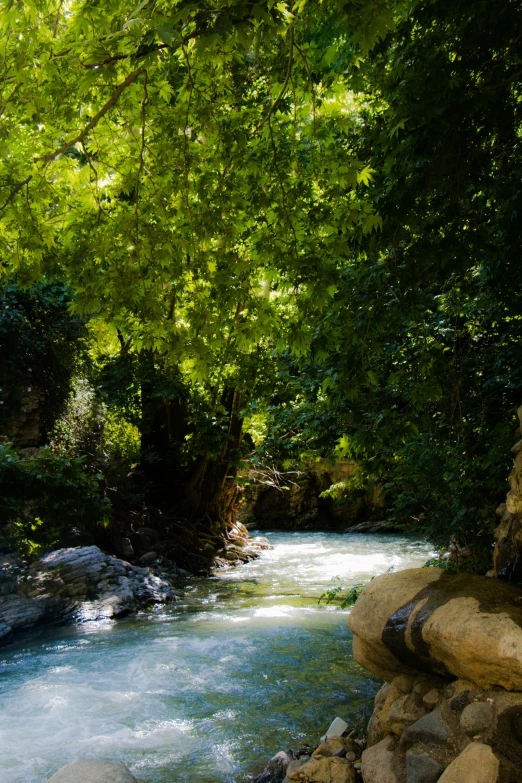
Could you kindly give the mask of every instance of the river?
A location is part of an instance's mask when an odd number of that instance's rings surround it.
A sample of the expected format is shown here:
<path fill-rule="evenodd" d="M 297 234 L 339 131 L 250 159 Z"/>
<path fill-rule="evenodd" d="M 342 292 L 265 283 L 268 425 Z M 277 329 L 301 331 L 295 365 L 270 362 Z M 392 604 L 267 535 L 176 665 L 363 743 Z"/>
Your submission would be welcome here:
<path fill-rule="evenodd" d="M 243 783 L 247 775 L 258 773 L 272 754 L 307 740 L 316 741 L 337 714 L 351 723 L 367 719 L 379 683 L 353 661 L 345 611 L 317 604 L 319 596 L 339 578 L 346 587 L 392 568 L 401 569 L 420 565 L 432 554 L 429 545 L 398 535 L 350 535 L 319 533 L 270 533 L 273 548 L 257 560 L 211 579 L 189 579 L 186 597 L 172 606 L 163 606 L 133 618 L 68 627 L 40 629 L 0 651 L 0 780 L 4 783 L 42 783 L 61 766 L 79 758 L 106 758 L 124 760 L 141 783 Z"/>

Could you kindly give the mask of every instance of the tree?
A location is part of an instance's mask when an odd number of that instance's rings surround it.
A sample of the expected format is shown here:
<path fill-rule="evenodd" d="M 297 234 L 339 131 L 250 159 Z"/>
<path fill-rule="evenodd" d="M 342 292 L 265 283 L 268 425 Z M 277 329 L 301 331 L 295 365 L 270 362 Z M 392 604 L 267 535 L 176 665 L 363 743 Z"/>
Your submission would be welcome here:
<path fill-rule="evenodd" d="M 495 506 L 501 501 L 509 465 L 516 410 L 522 395 L 522 304 L 518 276 L 521 235 L 520 141 L 522 60 L 518 32 L 519 5 L 508 0 L 496 4 L 494 18 L 487 3 L 415 2 L 390 34 L 376 46 L 350 84 L 366 101 L 356 153 L 376 170 L 368 192 L 382 218 L 382 231 L 353 242 L 353 262 L 346 265 L 331 307 L 317 323 L 312 350 L 313 359 L 301 367 L 299 406 L 276 412 L 271 447 L 279 434 L 294 429 L 296 449 L 351 456 L 363 465 L 366 479 L 383 481 L 400 521 L 410 521 L 441 545 L 446 545 L 451 534 L 489 557 Z"/>
<path fill-rule="evenodd" d="M 228 523 L 235 500 L 234 478 L 241 441 L 244 405 L 255 395 L 259 369 L 272 344 L 283 343 L 302 353 L 310 344 L 309 315 L 329 303 L 338 277 L 339 260 L 353 231 L 368 233 L 379 226 L 379 217 L 363 193 L 372 173 L 356 155 L 348 131 L 358 120 L 358 108 L 345 91 L 344 72 L 394 24 L 390 7 L 380 0 L 359 3 L 330 1 L 321 4 L 260 2 L 142 2 L 131 12 L 121 0 L 64 3 L 28 1 L 4 4 L 0 18 L 4 48 L 1 143 L 8 152 L 0 164 L 0 249 L 4 267 L 24 280 L 57 274 L 75 287 L 74 311 L 99 316 L 118 334 L 123 352 L 138 352 L 149 369 L 142 375 L 141 392 L 144 411 L 155 398 L 159 404 L 144 435 L 157 452 L 162 435 L 152 430 L 168 427 L 174 398 L 158 394 L 149 380 L 157 371 L 178 373 L 195 388 L 221 433 L 218 446 L 195 454 L 186 497 L 195 518 L 216 530 Z"/>

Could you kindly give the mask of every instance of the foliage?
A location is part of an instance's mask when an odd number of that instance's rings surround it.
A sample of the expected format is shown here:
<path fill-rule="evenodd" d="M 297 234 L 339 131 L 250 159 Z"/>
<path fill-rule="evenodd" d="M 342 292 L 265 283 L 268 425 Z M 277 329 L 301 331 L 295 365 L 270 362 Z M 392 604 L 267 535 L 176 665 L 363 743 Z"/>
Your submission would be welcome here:
<path fill-rule="evenodd" d="M 234 477 L 246 449 L 241 440 L 245 416 L 255 432 L 258 464 L 289 464 L 315 456 L 346 456 L 360 464 L 359 482 L 381 482 L 399 523 L 414 525 L 442 546 L 452 534 L 477 551 L 490 549 L 494 507 L 504 491 L 514 410 L 522 394 L 522 294 L 519 284 L 521 186 L 519 9 L 515 0 L 487 3 L 462 0 L 272 2 L 160 0 L 140 3 L 132 12 L 122 0 L 60 4 L 31 0 L 1 7 L 0 26 L 5 44 L 0 133 L 0 174 L 0 256 L 3 266 L 23 279 L 59 275 L 75 288 L 74 311 L 100 319 L 119 348 L 103 360 L 98 384 L 106 404 L 140 429 L 142 469 L 172 456 L 190 489 L 208 495 L 207 507 L 192 499 L 204 519 L 216 496 Z"/>
<path fill-rule="evenodd" d="M 107 522 L 110 509 L 110 505 L 100 491 L 101 476 L 88 476 L 83 469 L 82 459 L 55 455 L 47 448 L 39 449 L 34 456 L 20 456 L 9 443 L 0 444 L 0 482 L 2 489 L 0 500 L 0 535 L 24 550 L 35 551 L 55 543 L 62 533 L 77 525 L 90 529 Z"/>
<path fill-rule="evenodd" d="M 354 604 L 363 591 L 367 583 L 356 583 L 347 589 L 343 584 L 339 584 L 331 588 L 323 593 L 318 600 L 319 605 L 323 600 L 326 605 L 337 603 L 340 601 L 339 608 L 344 609 Z M 394 566 L 390 566 L 385 573 L 390 573 L 394 570 Z M 370 578 L 369 582 L 373 581 L 377 575 Z M 335 577 L 333 581 L 339 581 L 339 577 Z"/>
<path fill-rule="evenodd" d="M 63 408 L 70 390 L 72 376 L 86 352 L 86 332 L 83 320 L 70 314 L 69 309 L 72 299 L 71 290 L 61 283 L 39 283 L 25 290 L 15 280 L 9 279 L 0 287 L 0 394 L 2 401 L 0 408 L 0 430 L 5 433 L 9 419 L 21 416 L 21 408 L 28 393 L 36 393 L 43 413 L 43 437 Z"/>
<path fill-rule="evenodd" d="M 339 608 L 344 609 L 353 605 L 360 595 L 365 587 L 365 583 L 356 583 L 347 590 L 341 583 L 323 593 L 318 600 L 319 605 L 323 600 L 326 605 L 337 603 L 340 598 Z"/>
<path fill-rule="evenodd" d="M 399 20 L 396 29 L 372 51 L 350 83 L 365 99 L 357 152 L 376 172 L 367 190 L 382 215 L 382 231 L 352 245 L 355 262 L 345 265 L 331 306 L 315 322 L 310 357 L 300 360 L 286 356 L 279 374 L 286 378 L 283 406 L 276 396 L 269 412 L 271 435 L 265 446 L 287 460 L 309 453 L 340 455 L 357 461 L 369 480 L 382 482 L 399 524 L 414 526 L 443 547 L 452 535 L 478 552 L 490 550 L 495 507 L 503 498 L 515 423 L 514 412 L 522 397 L 522 304 L 519 277 L 521 188 L 519 146 L 521 102 L 520 89 L 520 52 L 516 35 L 517 5 L 507 0 L 498 4 L 492 24 L 486 2 L 415 2 Z"/>

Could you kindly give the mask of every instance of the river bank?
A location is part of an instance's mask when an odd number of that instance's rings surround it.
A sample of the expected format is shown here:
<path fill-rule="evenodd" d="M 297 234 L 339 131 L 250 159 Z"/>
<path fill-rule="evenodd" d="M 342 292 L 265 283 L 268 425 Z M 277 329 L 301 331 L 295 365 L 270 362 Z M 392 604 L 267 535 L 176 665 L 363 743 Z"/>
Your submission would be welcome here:
<path fill-rule="evenodd" d="M 369 579 L 393 566 L 398 569 L 422 564 L 430 555 L 430 546 L 402 536 L 374 536 L 307 533 L 269 534 L 275 549 L 263 552 L 257 560 L 209 579 L 185 579 L 185 596 L 172 605 L 159 605 L 151 611 L 116 621 L 109 619 L 73 627 L 37 629 L 0 652 L 0 778 L 7 783 L 41 783 L 62 766 L 78 758 L 109 758 L 126 762 L 140 783 L 240 783 L 261 771 L 270 757 L 283 748 L 298 748 L 302 742 L 316 743 L 337 714 L 349 722 L 367 721 L 380 682 L 353 662 L 345 612 L 316 603 L 336 575 L 346 586 Z"/>

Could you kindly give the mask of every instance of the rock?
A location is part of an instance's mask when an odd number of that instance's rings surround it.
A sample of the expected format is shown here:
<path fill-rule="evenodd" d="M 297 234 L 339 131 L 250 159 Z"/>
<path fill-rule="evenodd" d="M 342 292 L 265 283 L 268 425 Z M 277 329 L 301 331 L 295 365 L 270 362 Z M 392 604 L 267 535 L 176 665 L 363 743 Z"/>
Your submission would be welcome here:
<path fill-rule="evenodd" d="M 441 765 L 426 753 L 409 750 L 406 754 L 406 783 L 437 783 L 444 769 Z"/>
<path fill-rule="evenodd" d="M 15 594 L 0 596 L 0 642 L 9 640 L 13 632 L 27 629 L 49 621 L 63 619 L 63 609 L 62 602 L 50 599 L 46 600 L 35 600 Z"/>
<path fill-rule="evenodd" d="M 367 737 L 367 743 L 369 748 L 381 741 L 387 735 L 387 729 L 383 727 L 382 715 L 383 709 L 390 691 L 391 685 L 386 682 L 377 693 L 374 702 L 374 709 L 368 726 Z"/>
<path fill-rule="evenodd" d="M 313 752 L 312 757 L 314 758 L 329 757 L 342 751 L 346 751 L 345 743 L 341 737 L 332 737 L 334 738 L 327 739 Z"/>
<path fill-rule="evenodd" d="M 500 767 L 499 761 L 489 746 L 478 742 L 469 744 L 463 751 L 446 769 L 437 783 L 497 783 Z"/>
<path fill-rule="evenodd" d="M 352 764 L 347 761 L 343 758 L 333 757 L 325 758 L 312 758 L 305 764 L 288 775 L 289 780 L 298 783 L 354 783 L 355 779 L 355 774 Z"/>
<path fill-rule="evenodd" d="M 65 548 L 82 547 L 94 545 L 94 540 L 92 535 L 77 528 L 73 527 L 66 535 L 61 538 L 59 542 L 52 547 L 49 551 L 55 551 L 59 549 Z"/>
<path fill-rule="evenodd" d="M 289 751 L 280 751 L 269 761 L 265 768 L 264 772 L 269 773 L 271 781 L 282 781 L 285 777 L 289 766 L 293 760 L 293 754 Z"/>
<path fill-rule="evenodd" d="M 95 760 L 78 760 L 57 771 L 52 777 L 48 779 L 48 783 L 138 783 L 126 766 L 120 762 Z"/>
<path fill-rule="evenodd" d="M 413 695 L 416 702 L 419 706 L 423 705 L 423 700 L 425 695 L 432 689 L 430 683 L 427 681 L 420 681 L 415 684 L 413 691 Z"/>
<path fill-rule="evenodd" d="M 129 538 L 121 536 L 113 537 L 113 544 L 116 551 L 120 556 L 126 559 L 131 559 L 134 555 L 134 551 L 133 547 Z"/>
<path fill-rule="evenodd" d="M 409 695 L 401 695 L 392 705 L 387 714 L 386 723 L 388 730 L 399 736 L 408 725 L 415 722 L 425 714 L 424 708 L 417 705 L 414 699 Z"/>
<path fill-rule="evenodd" d="M 439 692 L 435 689 L 431 689 L 424 695 L 422 700 L 423 704 L 428 710 L 432 710 L 437 704 L 439 700 Z"/>
<path fill-rule="evenodd" d="M 309 756 L 305 756 L 291 762 L 287 767 L 286 776 L 283 783 L 289 783 L 290 779 L 289 775 L 304 765 L 309 760 Z"/>
<path fill-rule="evenodd" d="M 393 685 L 400 691 L 405 694 L 408 694 L 412 692 L 415 680 L 414 676 L 403 675 L 396 676 L 393 681 Z"/>
<path fill-rule="evenodd" d="M 465 706 L 460 718 L 460 727 L 467 735 L 471 736 L 490 731 L 495 721 L 495 711 L 491 704 L 480 702 L 474 702 Z"/>
<path fill-rule="evenodd" d="M 361 763 L 361 770 L 364 783 L 399 783 L 399 778 L 395 771 L 393 747 L 394 742 L 393 738 L 388 736 L 377 744 L 363 751 Z"/>
<path fill-rule="evenodd" d="M 147 565 L 153 562 L 158 558 L 158 554 L 153 551 L 151 551 L 146 553 L 140 557 L 138 562 L 142 565 Z"/>
<path fill-rule="evenodd" d="M 402 737 L 402 741 L 403 745 L 411 745 L 417 742 L 428 744 L 432 743 L 442 745 L 448 744 L 454 733 L 451 726 L 442 717 L 440 709 L 435 709 L 404 730 Z"/>
<path fill-rule="evenodd" d="M 391 682 L 397 674 L 415 674 L 417 670 L 430 670 L 435 674 L 465 678 L 484 688 L 499 686 L 509 690 L 522 690 L 522 597 L 515 587 L 496 580 L 468 574 L 451 574 L 436 568 L 420 568 L 382 575 L 368 584 L 355 604 L 348 618 L 349 626 L 354 635 L 353 648 L 355 658 L 360 665 Z"/>
<path fill-rule="evenodd" d="M 176 593 L 167 580 L 152 573 L 148 568 L 135 566 L 110 555 L 106 555 L 96 546 L 67 548 L 51 551 L 39 558 L 35 567 L 25 572 L 24 578 L 18 580 L 15 593 L 0 597 L 0 641 L 6 638 L 14 631 L 29 628 L 44 622 L 74 620 L 78 622 L 121 616 L 142 607 L 175 599 Z"/>

